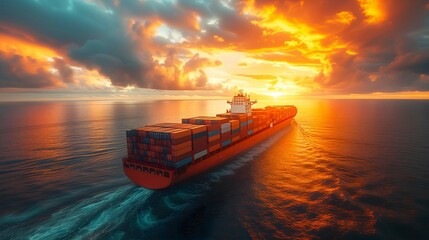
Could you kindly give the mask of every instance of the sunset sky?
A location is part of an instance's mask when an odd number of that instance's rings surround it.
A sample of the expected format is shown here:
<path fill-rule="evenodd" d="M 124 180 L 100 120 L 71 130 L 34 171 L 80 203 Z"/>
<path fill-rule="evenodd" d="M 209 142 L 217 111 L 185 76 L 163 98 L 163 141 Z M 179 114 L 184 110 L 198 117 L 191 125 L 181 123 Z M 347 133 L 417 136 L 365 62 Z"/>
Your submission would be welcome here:
<path fill-rule="evenodd" d="M 335 0 L 235 1 L 181 1 L 159 0 L 155 1 L 87 0 L 64 1 L 52 0 L 0 1 L 0 100 L 38 99 L 123 98 L 194 97 L 216 97 L 229 96 L 239 88 L 260 97 L 304 97 L 429 98 L 429 2 L 417 0 Z"/>

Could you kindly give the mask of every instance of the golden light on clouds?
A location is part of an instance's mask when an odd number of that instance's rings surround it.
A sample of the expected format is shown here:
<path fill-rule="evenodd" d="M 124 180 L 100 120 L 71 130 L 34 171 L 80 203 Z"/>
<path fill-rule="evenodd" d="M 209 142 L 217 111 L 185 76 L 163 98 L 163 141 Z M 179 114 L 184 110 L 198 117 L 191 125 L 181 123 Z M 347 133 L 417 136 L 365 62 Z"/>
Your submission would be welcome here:
<path fill-rule="evenodd" d="M 359 0 L 360 5 L 362 8 L 364 12 L 367 17 L 367 22 L 370 23 L 376 23 L 385 20 L 385 13 L 383 12 L 382 5 L 382 1 L 380 0 Z"/>
<path fill-rule="evenodd" d="M 38 18 L 29 18 L 0 9 L 3 19 L 0 25 L 0 63 L 4 69 L 11 69 L 0 74 L 0 88 L 63 88 L 72 91 L 83 88 L 130 92 L 141 89 L 161 91 L 198 91 L 202 96 L 209 92 L 221 93 L 226 96 L 239 87 L 250 92 L 273 97 L 346 94 L 418 90 L 425 91 L 429 88 L 427 69 L 420 67 L 427 65 L 427 22 L 429 18 L 428 3 L 423 1 L 368 0 L 336 1 L 195 1 L 120 1 L 108 2 L 76 0 L 83 8 L 70 8 L 67 3 L 52 7 L 49 1 L 19 3 L 15 1 L 4 3 L 11 9 L 33 12 Z"/>
<path fill-rule="evenodd" d="M 24 56 L 30 56 L 35 59 L 46 61 L 50 58 L 59 55 L 53 49 L 37 44 L 17 38 L 8 35 L 0 34 L 0 50 L 9 54 L 16 54 Z"/>
<path fill-rule="evenodd" d="M 342 11 L 338 13 L 337 13 L 335 18 L 331 20 L 327 21 L 330 23 L 338 23 L 349 24 L 354 20 L 357 18 L 350 12 L 348 11 Z"/>

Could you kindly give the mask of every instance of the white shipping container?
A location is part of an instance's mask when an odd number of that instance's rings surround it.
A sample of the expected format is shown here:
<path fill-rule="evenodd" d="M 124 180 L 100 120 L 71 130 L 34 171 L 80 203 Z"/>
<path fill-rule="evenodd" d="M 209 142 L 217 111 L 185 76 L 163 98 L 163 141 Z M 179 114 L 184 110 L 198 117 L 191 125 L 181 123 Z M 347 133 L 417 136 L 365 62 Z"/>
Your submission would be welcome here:
<path fill-rule="evenodd" d="M 194 159 L 197 159 L 206 155 L 207 155 L 208 152 L 207 149 L 200 152 L 195 154 L 194 155 Z"/>
<path fill-rule="evenodd" d="M 225 124 L 221 124 L 221 133 L 225 133 L 226 132 L 231 131 L 231 124 L 229 123 L 223 123 Z"/>
<path fill-rule="evenodd" d="M 231 130 L 231 128 L 222 128 L 221 131 L 222 134 L 228 132 L 232 131 Z"/>

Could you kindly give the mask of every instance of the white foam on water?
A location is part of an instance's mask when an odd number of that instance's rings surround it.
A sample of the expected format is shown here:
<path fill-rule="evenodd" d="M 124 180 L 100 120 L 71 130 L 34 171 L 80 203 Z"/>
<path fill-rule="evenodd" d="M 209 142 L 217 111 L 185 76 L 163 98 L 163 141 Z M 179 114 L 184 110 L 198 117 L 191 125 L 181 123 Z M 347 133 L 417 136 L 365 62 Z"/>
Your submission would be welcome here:
<path fill-rule="evenodd" d="M 54 201 L 46 203 L 42 206 L 38 206 L 32 207 L 26 211 L 22 213 L 16 214 L 11 214 L 5 215 L 0 217 L 0 225 L 13 224 L 21 222 L 26 221 L 54 207 L 59 205 L 61 203 L 57 202 L 52 202 Z M 60 198 L 56 200 L 63 202 Z"/>
<path fill-rule="evenodd" d="M 107 238 L 107 239 L 112 240 L 120 240 L 124 238 L 125 233 L 121 231 L 117 231 L 115 232 L 110 234 Z"/>
<path fill-rule="evenodd" d="M 124 198 L 132 187 L 128 185 L 127 187 L 123 187 L 113 192 L 99 194 L 74 205 L 63 209 L 55 213 L 47 220 L 43 222 L 34 229 L 29 231 L 24 239 L 32 239 L 36 240 L 49 239 L 63 239 L 68 237 L 81 228 L 82 224 L 89 221 L 101 210 L 99 209 L 107 208 L 112 204 L 120 199 Z"/>
<path fill-rule="evenodd" d="M 164 205 L 170 209 L 178 211 L 179 210 L 186 208 L 186 205 L 187 207 L 188 203 L 182 201 L 182 203 L 178 203 L 174 200 L 175 198 L 175 196 L 167 196 L 163 197 Z"/>
<path fill-rule="evenodd" d="M 137 206 L 139 206 L 143 203 L 152 195 L 153 191 L 146 189 L 141 188 L 137 188 L 128 196 L 122 201 L 114 203 L 108 208 L 101 212 L 92 220 L 77 233 L 77 239 L 84 239 L 93 238 L 114 230 L 124 222 Z"/>
<path fill-rule="evenodd" d="M 171 217 L 168 217 L 161 219 L 157 217 L 153 214 L 153 212 L 152 208 L 148 207 L 146 209 L 139 214 L 138 213 L 136 221 L 137 223 L 137 227 L 140 229 L 144 231 L 150 229 L 155 226 L 159 224 L 167 221 Z"/>
<path fill-rule="evenodd" d="M 101 187 L 91 187 L 84 190 L 79 190 L 71 192 L 64 196 L 46 200 L 41 204 L 39 204 L 32 206 L 27 210 L 21 213 L 13 213 L 1 216 L 0 217 L 0 226 L 2 225 L 15 224 L 23 222 L 30 220 L 35 217 L 57 207 L 74 199 L 80 198 L 81 196 L 85 196 L 95 191 Z M 108 184 L 116 183 L 120 181 L 112 181 Z"/>

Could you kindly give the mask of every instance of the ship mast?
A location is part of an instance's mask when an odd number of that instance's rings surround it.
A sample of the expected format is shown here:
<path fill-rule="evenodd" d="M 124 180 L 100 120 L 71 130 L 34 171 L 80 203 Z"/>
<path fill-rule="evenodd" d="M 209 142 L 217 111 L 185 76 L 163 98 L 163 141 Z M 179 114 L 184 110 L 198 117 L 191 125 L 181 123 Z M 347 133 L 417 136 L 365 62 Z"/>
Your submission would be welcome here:
<path fill-rule="evenodd" d="M 250 100 L 250 95 L 246 94 L 243 93 L 243 90 L 239 90 L 239 92 L 233 97 L 232 101 L 227 101 L 227 103 L 231 105 L 231 108 L 229 112 L 234 113 L 242 113 L 246 114 L 250 116 L 251 114 L 251 105 L 255 104 L 258 102 L 255 100 Z"/>

